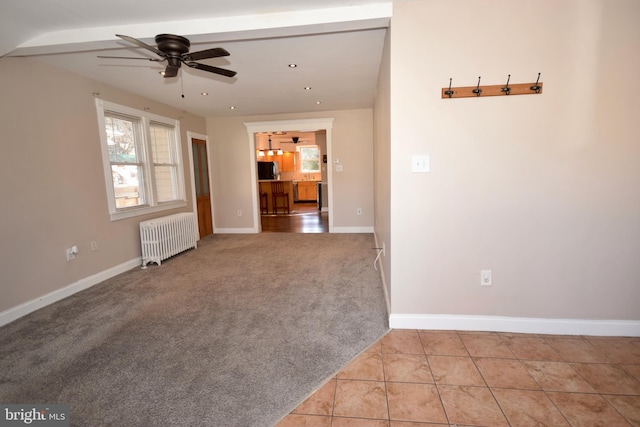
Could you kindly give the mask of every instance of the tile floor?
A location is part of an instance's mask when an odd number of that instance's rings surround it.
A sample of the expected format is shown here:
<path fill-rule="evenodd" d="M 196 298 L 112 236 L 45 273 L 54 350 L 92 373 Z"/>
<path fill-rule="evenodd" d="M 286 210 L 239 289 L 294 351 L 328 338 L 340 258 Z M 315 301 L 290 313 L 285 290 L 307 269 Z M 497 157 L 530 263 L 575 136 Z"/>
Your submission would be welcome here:
<path fill-rule="evenodd" d="M 449 331 L 393 330 L 327 382 L 280 422 L 276 427 L 337 427 L 534 426 L 640 426 L 640 338 L 595 337 Z"/>

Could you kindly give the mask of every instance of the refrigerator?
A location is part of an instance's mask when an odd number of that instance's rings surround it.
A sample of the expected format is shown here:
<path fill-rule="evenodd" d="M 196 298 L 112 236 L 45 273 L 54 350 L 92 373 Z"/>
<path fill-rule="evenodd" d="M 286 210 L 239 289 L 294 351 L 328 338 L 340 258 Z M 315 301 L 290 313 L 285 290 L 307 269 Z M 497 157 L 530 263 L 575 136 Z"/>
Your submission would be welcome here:
<path fill-rule="evenodd" d="M 259 180 L 274 180 L 279 179 L 279 173 L 278 162 L 268 161 L 266 162 L 258 162 L 258 176 Z"/>

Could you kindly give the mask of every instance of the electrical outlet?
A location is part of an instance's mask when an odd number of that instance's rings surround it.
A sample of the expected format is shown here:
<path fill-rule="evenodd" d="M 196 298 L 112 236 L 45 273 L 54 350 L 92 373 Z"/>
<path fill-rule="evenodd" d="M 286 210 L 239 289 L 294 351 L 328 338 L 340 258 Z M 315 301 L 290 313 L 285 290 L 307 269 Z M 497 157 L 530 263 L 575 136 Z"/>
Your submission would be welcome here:
<path fill-rule="evenodd" d="M 492 271 L 490 270 L 481 270 L 481 286 L 492 286 Z"/>
<path fill-rule="evenodd" d="M 362 215 L 362 210 L 361 208 L 357 208 L 356 211 L 357 215 Z"/>
<path fill-rule="evenodd" d="M 90 245 L 92 251 L 96 251 L 98 250 L 98 246 L 97 241 L 92 241 L 91 240 Z"/>
<path fill-rule="evenodd" d="M 240 217 L 242 216 L 242 212 L 241 210 L 237 210 L 237 216 Z"/>
<path fill-rule="evenodd" d="M 66 249 L 66 253 L 67 261 L 71 261 L 71 260 L 75 259 L 76 255 L 78 252 L 78 247 L 75 245 L 70 248 L 68 248 Z"/>

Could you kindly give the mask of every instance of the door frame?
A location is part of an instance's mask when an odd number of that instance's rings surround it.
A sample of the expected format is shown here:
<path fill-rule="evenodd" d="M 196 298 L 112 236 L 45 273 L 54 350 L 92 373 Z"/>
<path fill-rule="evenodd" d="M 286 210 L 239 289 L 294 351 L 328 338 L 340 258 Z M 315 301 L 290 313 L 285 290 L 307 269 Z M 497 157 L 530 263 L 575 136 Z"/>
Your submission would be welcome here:
<path fill-rule="evenodd" d="M 327 159 L 332 159 L 332 129 L 334 118 L 318 118 L 314 119 L 284 120 L 275 121 L 244 122 L 248 135 L 249 160 L 250 164 L 253 219 L 254 225 L 253 231 L 257 233 L 261 233 L 261 228 L 260 209 L 258 199 L 258 190 L 256 146 L 255 134 L 263 132 L 291 131 L 310 132 L 325 130 L 326 134 L 327 155 Z M 328 213 L 329 233 L 333 232 L 333 211 L 332 166 L 332 161 L 328 160 L 327 165 L 327 179 Z"/>
<path fill-rule="evenodd" d="M 187 131 L 189 162 L 189 169 L 191 188 L 191 194 L 192 206 L 194 214 L 198 219 L 197 203 L 193 157 L 192 140 L 195 139 L 204 140 L 207 153 L 207 170 L 208 174 L 211 216 L 213 234 L 216 233 L 214 212 L 213 208 L 212 179 L 211 171 L 210 144 L 208 136 L 203 134 Z M 196 230 L 197 240 L 200 241 L 200 232 L 198 223 L 196 220 Z"/>

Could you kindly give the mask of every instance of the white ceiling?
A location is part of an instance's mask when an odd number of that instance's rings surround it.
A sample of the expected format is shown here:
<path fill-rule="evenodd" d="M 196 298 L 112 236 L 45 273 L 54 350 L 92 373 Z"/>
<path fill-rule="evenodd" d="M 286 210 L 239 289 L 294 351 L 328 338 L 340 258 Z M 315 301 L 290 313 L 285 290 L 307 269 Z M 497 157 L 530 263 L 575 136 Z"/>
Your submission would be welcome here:
<path fill-rule="evenodd" d="M 385 33 L 391 14 L 391 2 L 379 0 L 350 0 L 346 6 L 344 0 L 279 0 L 275 2 L 260 0 L 108 0 L 1 0 L 0 5 L 0 55 L 31 57 L 148 98 L 204 116 L 245 115 L 370 108 L 373 104 Z M 153 45 L 155 34 L 168 33 L 181 35 L 191 39 L 191 52 L 220 46 L 228 50 L 231 56 L 198 61 L 238 72 L 233 79 L 182 66 L 178 77 L 166 80 L 158 73 L 167 64 L 147 61 L 100 59 L 97 55 L 153 57 L 152 53 L 117 38 L 116 33 L 131 36 Z M 288 68 L 291 63 L 298 64 L 297 68 Z"/>

